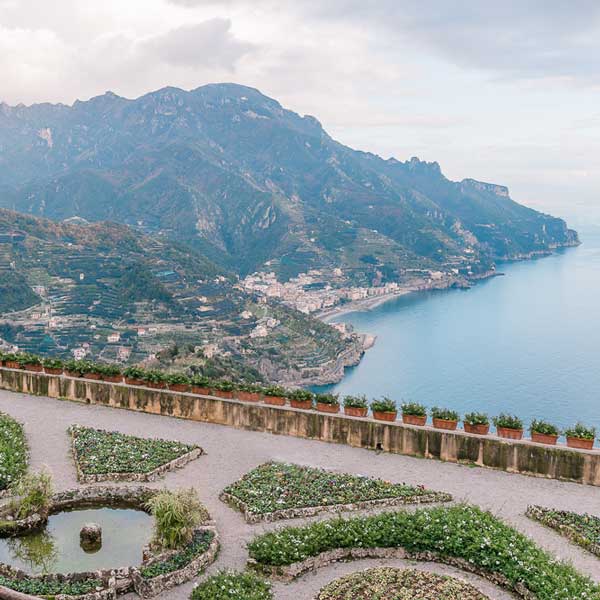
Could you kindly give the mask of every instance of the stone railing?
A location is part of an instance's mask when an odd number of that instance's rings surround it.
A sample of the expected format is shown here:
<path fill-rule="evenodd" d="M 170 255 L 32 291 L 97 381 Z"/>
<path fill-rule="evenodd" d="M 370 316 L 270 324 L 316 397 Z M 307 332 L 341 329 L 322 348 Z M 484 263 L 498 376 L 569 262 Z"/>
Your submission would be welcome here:
<path fill-rule="evenodd" d="M 445 431 L 426 426 L 420 427 L 394 422 L 390 423 L 336 414 L 328 414 L 305 410 L 205 396 L 76 378 L 0 368 L 0 389 L 79 402 L 222 425 L 243 429 L 349 445 L 355 447 L 480 466 L 511 472 L 600 486 L 600 452 L 596 450 L 587 451 L 558 446 L 548 446 L 525 440 L 516 441 L 503 439 L 491 435 L 481 436 L 461 431 Z"/>

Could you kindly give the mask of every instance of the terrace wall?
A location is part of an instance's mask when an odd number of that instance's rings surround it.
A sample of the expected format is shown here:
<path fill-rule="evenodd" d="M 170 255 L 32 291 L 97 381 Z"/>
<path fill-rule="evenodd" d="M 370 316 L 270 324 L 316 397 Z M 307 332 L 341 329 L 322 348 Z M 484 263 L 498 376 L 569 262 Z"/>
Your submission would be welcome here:
<path fill-rule="evenodd" d="M 5 390 L 180 418 L 250 430 L 317 440 L 392 453 L 464 463 L 518 473 L 600 486 L 600 451 L 583 451 L 560 446 L 554 447 L 537 444 L 527 441 L 509 441 L 493 436 L 478 436 L 459 431 L 451 432 L 438 430 L 431 427 L 415 427 L 404 425 L 400 422 L 386 423 L 366 418 L 356 418 L 245 402 L 126 385 L 0 368 L 0 388 Z"/>

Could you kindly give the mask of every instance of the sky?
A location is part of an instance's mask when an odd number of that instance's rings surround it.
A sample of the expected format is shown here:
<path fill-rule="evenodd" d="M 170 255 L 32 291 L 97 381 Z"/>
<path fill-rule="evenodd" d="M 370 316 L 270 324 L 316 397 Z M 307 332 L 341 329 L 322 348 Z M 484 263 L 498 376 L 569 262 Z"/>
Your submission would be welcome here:
<path fill-rule="evenodd" d="M 10 104 L 84 100 L 109 90 L 130 98 L 168 85 L 191 89 L 207 83 L 230 81 L 255 87 L 298 113 L 315 115 L 334 138 L 355 148 L 405 160 L 413 156 L 439 163 L 449 179 L 473 178 L 509 186 L 513 199 L 579 223 L 600 222 L 600 2 L 593 0 L 347 0 L 63 0 L 0 0 L 0 99 Z"/>

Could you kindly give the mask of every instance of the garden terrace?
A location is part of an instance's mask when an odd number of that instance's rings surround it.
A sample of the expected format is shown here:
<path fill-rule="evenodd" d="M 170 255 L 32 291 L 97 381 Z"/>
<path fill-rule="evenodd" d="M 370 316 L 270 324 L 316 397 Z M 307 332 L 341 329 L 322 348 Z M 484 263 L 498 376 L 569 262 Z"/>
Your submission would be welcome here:
<path fill-rule="evenodd" d="M 28 453 L 27 443 L 25 437 L 22 425 L 8 415 L 0 413 L 0 497 L 4 494 L 8 493 L 10 487 L 18 482 L 27 469 Z"/>
<path fill-rule="evenodd" d="M 593 554 L 600 557 L 600 517 L 588 514 L 581 514 L 569 511 L 555 510 L 539 506 L 530 506 L 527 510 L 527 516 L 556 531 Z"/>
<path fill-rule="evenodd" d="M 415 570 L 388 568 L 371 569 L 346 576 L 331 583 L 321 590 L 316 600 L 368 600 L 394 598 L 417 598 L 421 600 L 490 600 L 472 586 L 453 578 Z"/>
<path fill-rule="evenodd" d="M 458 566 L 487 578 L 517 594 L 521 598 L 543 600 L 575 600 L 581 598 L 600 598 L 600 587 L 568 564 L 558 562 L 529 539 L 492 515 L 475 507 L 463 505 L 449 508 L 422 509 L 414 513 L 404 511 L 385 513 L 373 516 L 325 521 L 301 527 L 291 527 L 264 534 L 256 538 L 249 544 L 250 566 L 264 574 L 290 581 L 305 572 L 338 560 L 347 559 L 357 556 L 388 557 L 397 553 L 403 557 L 416 560 L 431 560 Z"/>
<path fill-rule="evenodd" d="M 227 487 L 221 495 L 221 499 L 241 511 L 249 523 L 291 518 L 312 516 L 322 511 L 336 512 L 413 503 L 446 502 L 452 499 L 449 494 L 431 491 L 423 487 L 391 483 L 383 480 L 291 464 L 271 462 L 260 466 L 245 475 L 242 479 Z"/>
<path fill-rule="evenodd" d="M 126 435 L 118 432 L 112 432 L 74 425 L 69 430 L 72 440 L 73 454 L 80 482 L 90 483 L 109 480 L 124 481 L 150 481 L 170 470 L 182 467 L 202 454 L 202 449 L 195 445 L 182 444 L 178 442 L 159 439 L 149 439 Z"/>

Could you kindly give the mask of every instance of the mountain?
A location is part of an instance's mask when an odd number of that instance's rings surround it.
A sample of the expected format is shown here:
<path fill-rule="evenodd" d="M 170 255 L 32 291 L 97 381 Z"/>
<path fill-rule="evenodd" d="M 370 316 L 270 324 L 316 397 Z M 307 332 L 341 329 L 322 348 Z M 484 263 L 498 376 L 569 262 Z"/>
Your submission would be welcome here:
<path fill-rule="evenodd" d="M 577 236 L 563 221 L 519 205 L 510 198 L 507 188 L 468 179 L 456 183 L 445 178 L 438 164 L 413 159 L 404 162 L 354 150 L 334 141 L 313 116 L 299 116 L 252 88 L 232 84 L 206 85 L 190 92 L 168 87 L 131 101 L 110 93 L 72 105 L 0 106 L 0 206 L 57 220 L 78 217 L 91 221 L 115 221 L 186 244 L 222 267 L 243 276 L 258 270 L 274 271 L 282 281 L 314 268 L 326 272 L 340 268 L 346 281 L 355 286 L 401 280 L 414 270 L 455 271 L 476 275 L 489 271 L 496 260 L 522 257 L 577 243 Z"/>
<path fill-rule="evenodd" d="M 210 374 L 289 382 L 332 381 L 344 366 L 357 361 L 363 353 L 362 339 L 354 334 L 345 335 L 328 325 L 272 300 L 258 298 L 240 288 L 237 279 L 198 253 L 167 239 L 145 235 L 125 225 L 106 222 L 89 223 L 80 218 L 58 222 L 0 209 L 0 324 L 0 344 L 16 345 L 20 349 L 43 354 L 69 356 L 76 351 L 95 359 L 126 362 L 159 361 L 164 366 L 187 366 Z"/>

